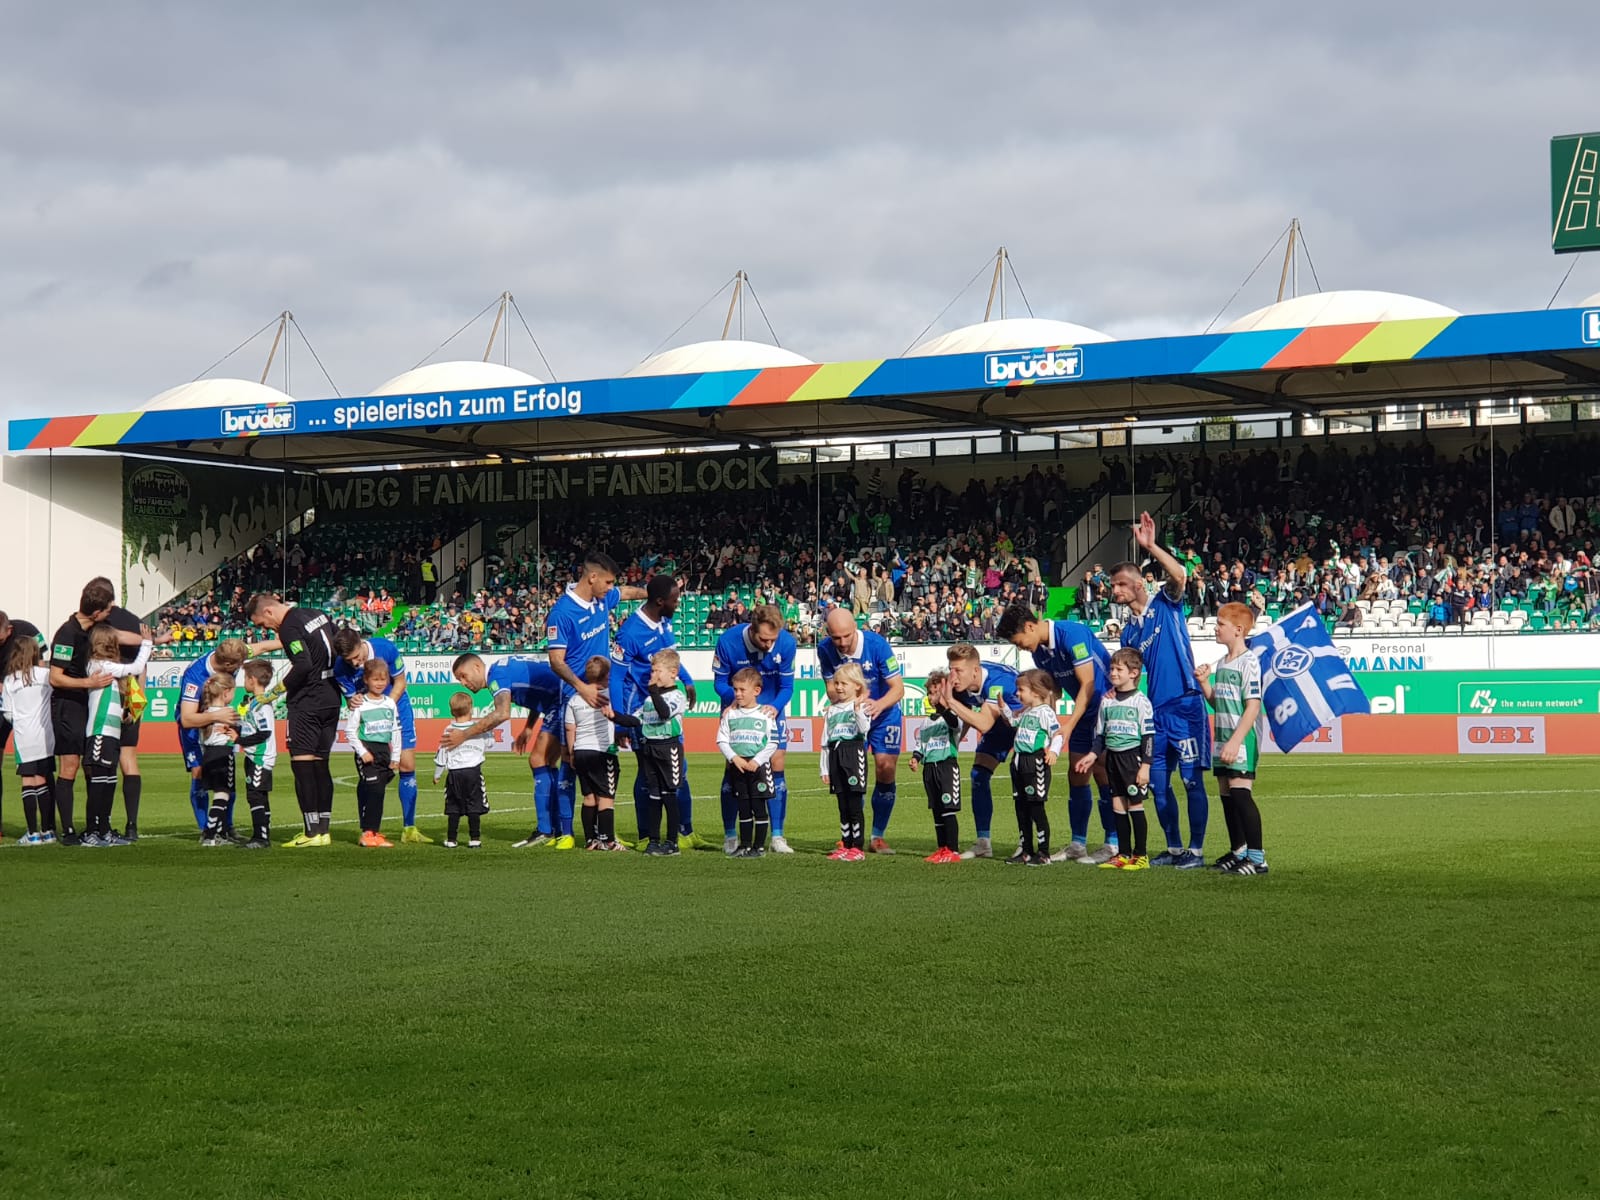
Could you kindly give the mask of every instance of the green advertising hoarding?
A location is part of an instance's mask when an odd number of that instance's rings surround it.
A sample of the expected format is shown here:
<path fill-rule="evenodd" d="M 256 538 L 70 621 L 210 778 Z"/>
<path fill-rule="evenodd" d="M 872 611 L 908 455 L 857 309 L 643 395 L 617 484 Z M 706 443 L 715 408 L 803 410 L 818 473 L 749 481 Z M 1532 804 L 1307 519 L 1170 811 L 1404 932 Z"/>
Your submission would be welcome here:
<path fill-rule="evenodd" d="M 1472 671 L 1359 672 L 1355 677 L 1369 698 L 1374 714 L 1493 715 L 1600 714 L 1600 672 L 1556 670 L 1499 672 L 1482 670 Z M 449 683 L 417 683 L 408 689 L 418 719 L 448 719 L 448 698 L 460 688 Z M 816 679 L 798 680 L 789 716 L 800 718 L 818 715 L 826 698 L 822 682 Z M 150 687 L 147 714 L 153 720 L 172 720 L 178 703 L 177 687 Z M 709 680 L 698 684 L 698 701 L 692 716 L 715 717 L 719 708 Z M 906 712 L 921 713 L 924 679 L 907 679 Z M 487 694 L 478 697 L 481 707 L 488 704 Z"/>

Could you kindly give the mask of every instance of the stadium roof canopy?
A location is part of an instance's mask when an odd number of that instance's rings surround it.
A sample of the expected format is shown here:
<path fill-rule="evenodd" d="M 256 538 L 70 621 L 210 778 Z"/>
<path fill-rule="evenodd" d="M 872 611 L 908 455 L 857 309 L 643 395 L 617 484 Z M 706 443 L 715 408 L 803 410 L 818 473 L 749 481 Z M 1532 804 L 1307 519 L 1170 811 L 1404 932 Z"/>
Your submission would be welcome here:
<path fill-rule="evenodd" d="M 455 390 L 420 387 L 386 397 L 304 400 L 225 393 L 180 409 L 159 404 L 124 413 L 15 419 L 8 426 L 11 453 L 75 447 L 309 470 L 502 457 L 511 460 L 669 446 L 754 445 L 828 437 L 907 435 L 973 430 L 1023 433 L 1116 421 L 1293 412 L 1309 415 L 1475 398 L 1550 397 L 1600 393 L 1600 308 L 1457 316 L 1444 309 L 1430 315 L 1349 320 L 1350 304 L 1336 302 L 1337 324 L 1318 324 L 1316 311 L 1289 328 L 1262 327 L 1185 337 L 1067 344 L 828 364 L 796 363 L 704 370 L 690 363 L 676 373 L 561 383 L 502 382 Z"/>

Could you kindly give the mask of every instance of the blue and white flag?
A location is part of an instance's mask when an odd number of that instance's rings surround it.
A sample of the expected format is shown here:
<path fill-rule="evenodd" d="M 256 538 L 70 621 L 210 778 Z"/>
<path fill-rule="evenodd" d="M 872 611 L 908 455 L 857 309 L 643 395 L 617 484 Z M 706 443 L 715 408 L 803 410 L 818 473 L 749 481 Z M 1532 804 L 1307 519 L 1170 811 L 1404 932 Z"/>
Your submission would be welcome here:
<path fill-rule="evenodd" d="M 1260 660 L 1264 715 L 1269 723 L 1274 741 L 1285 753 L 1344 713 L 1370 713 L 1370 703 L 1331 640 L 1322 621 L 1310 602 L 1284 615 L 1280 621 L 1248 639 L 1247 646 Z"/>

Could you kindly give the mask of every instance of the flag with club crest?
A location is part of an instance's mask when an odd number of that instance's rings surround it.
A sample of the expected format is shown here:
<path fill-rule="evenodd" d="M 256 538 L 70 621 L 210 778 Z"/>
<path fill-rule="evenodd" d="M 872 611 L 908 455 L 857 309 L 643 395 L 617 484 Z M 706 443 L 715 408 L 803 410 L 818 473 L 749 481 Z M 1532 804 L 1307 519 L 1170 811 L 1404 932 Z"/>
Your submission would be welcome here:
<path fill-rule="evenodd" d="M 1247 640 L 1247 646 L 1260 660 L 1263 714 L 1270 727 L 1274 741 L 1286 753 L 1322 727 L 1331 726 L 1340 714 L 1370 712 L 1370 703 L 1344 661 L 1313 606 L 1307 603 Z"/>

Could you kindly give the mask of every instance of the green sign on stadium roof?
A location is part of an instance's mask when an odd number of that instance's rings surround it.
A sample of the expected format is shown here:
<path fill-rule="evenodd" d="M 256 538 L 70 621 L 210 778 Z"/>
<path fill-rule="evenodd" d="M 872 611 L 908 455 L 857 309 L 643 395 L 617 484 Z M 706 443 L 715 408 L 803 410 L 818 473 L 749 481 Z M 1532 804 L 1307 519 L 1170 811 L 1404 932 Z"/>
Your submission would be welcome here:
<path fill-rule="evenodd" d="M 1555 253 L 1568 253 L 1600 249 L 1600 132 L 1559 136 L 1551 139 L 1551 178 L 1552 248 Z"/>

